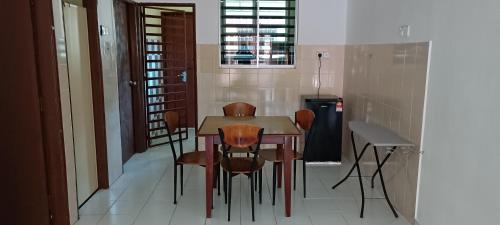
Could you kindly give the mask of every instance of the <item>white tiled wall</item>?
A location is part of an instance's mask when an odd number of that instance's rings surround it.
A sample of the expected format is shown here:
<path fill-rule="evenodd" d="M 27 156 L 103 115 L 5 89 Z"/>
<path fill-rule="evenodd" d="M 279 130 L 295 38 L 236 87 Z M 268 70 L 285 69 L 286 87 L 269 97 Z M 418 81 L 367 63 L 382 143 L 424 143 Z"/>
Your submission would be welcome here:
<path fill-rule="evenodd" d="M 297 60 L 295 68 L 255 69 L 228 69 L 219 67 L 218 45 L 197 45 L 198 81 L 198 113 L 200 124 L 205 115 L 222 115 L 222 107 L 230 102 L 243 101 L 256 105 L 258 115 L 293 115 L 295 111 L 299 109 L 300 101 L 300 95 L 307 94 L 316 94 L 318 83 L 318 62 L 316 51 L 328 51 L 331 57 L 322 59 L 321 80 L 320 94 L 334 94 L 342 97 L 344 54 L 344 47 L 332 45 L 302 45 L 297 47 Z"/>
<path fill-rule="evenodd" d="M 375 123 L 391 129 L 403 137 L 418 145 L 415 150 L 406 152 L 400 151 L 393 155 L 385 167 L 384 174 L 391 198 L 397 209 L 408 219 L 414 218 L 418 170 L 420 144 L 422 129 L 422 124 L 429 44 L 424 43 L 364 45 L 346 45 L 346 56 L 344 86 L 344 128 L 349 120 L 360 120 Z M 374 171 L 374 157 L 371 149 L 369 149 L 363 163 L 364 175 L 371 176 Z M 352 159 L 350 138 L 347 129 L 344 129 L 344 153 L 348 158 Z"/>

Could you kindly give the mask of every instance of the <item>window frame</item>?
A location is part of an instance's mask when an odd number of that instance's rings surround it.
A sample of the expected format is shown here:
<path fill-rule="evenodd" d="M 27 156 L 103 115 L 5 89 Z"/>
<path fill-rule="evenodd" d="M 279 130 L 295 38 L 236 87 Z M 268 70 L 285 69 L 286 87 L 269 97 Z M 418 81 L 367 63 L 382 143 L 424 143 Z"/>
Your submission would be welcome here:
<path fill-rule="evenodd" d="M 289 65 L 278 65 L 260 64 L 258 60 L 256 65 L 248 65 L 226 64 L 222 64 L 222 57 L 221 34 L 222 30 L 221 26 L 222 22 L 221 13 L 221 1 L 218 1 L 218 14 L 217 12 L 218 18 L 218 64 L 220 69 L 295 69 L 297 66 L 297 55 L 298 37 L 299 39 L 298 32 L 298 27 L 299 7 L 298 0 L 295 0 L 295 25 L 294 23 L 295 28 L 294 32 L 295 38 L 293 43 L 294 45 L 294 49 L 295 53 L 293 57 L 293 64 Z M 259 35 L 260 26 L 259 25 L 259 20 L 257 20 L 257 35 Z M 259 16 L 260 11 L 257 6 L 257 19 Z M 261 0 L 257 0 L 258 3 Z M 257 43 L 257 49 L 259 46 Z M 256 58 L 258 59 L 258 54 Z M 259 41 L 256 42 L 259 43 Z"/>

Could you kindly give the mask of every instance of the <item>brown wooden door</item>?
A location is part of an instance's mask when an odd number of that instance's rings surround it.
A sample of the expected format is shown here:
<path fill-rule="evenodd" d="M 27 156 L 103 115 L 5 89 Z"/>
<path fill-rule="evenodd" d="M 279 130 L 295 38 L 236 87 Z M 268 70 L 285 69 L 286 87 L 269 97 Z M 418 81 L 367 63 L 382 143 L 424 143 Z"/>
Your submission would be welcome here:
<path fill-rule="evenodd" d="M 179 132 L 183 132 L 183 139 L 188 137 L 187 127 L 196 127 L 197 122 L 196 99 L 196 74 L 195 51 L 195 30 L 194 13 L 169 8 L 145 6 L 143 10 L 144 26 L 145 60 L 145 88 L 148 131 L 148 142 L 149 146 L 161 145 L 167 143 L 165 125 L 163 122 L 163 114 L 167 111 L 175 111 L 179 112 L 181 119 L 181 128 Z"/>
<path fill-rule="evenodd" d="M 173 86 L 172 92 L 185 91 L 185 93 L 169 95 L 173 100 L 183 99 L 186 101 L 171 103 L 167 104 L 167 108 L 185 107 L 184 115 L 182 115 L 187 127 L 195 128 L 196 122 L 196 97 L 195 50 L 194 21 L 194 13 L 168 12 L 164 12 L 162 16 L 164 21 L 162 25 L 164 30 L 163 35 L 168 44 L 165 46 L 168 52 L 174 53 L 172 54 L 167 54 L 167 58 L 172 61 L 171 67 L 176 68 L 183 68 L 181 75 L 184 71 L 187 77 L 183 81 L 178 77 L 174 77 L 174 79 L 167 79 L 167 84 L 180 84 L 180 86 Z M 173 71 L 178 72 L 178 70 Z M 171 75 L 176 75 L 175 73 Z"/>
<path fill-rule="evenodd" d="M 137 87 L 137 81 L 132 80 L 131 71 L 131 61 L 129 47 L 130 46 L 129 39 L 128 17 L 127 12 L 127 3 L 122 0 L 114 0 L 115 24 L 117 48 L 117 65 L 119 100 L 121 137 L 122 155 L 122 159 L 123 163 L 127 162 L 135 152 L 134 147 L 135 147 L 134 138 L 134 115 L 133 108 L 132 89 Z"/>
<path fill-rule="evenodd" d="M 187 127 L 198 129 L 197 117 L 198 119 L 197 110 L 197 80 L 196 57 L 196 44 L 195 19 L 194 12 L 186 14 L 186 64 L 188 77 L 187 82 L 187 109 L 188 107 L 187 116 Z"/>
<path fill-rule="evenodd" d="M 31 4 L 29 0 L 20 0 L 18 1 L 2 1 L 0 5 L 0 25 L 2 29 L 2 34 L 0 38 L 0 65 L 2 77 L 0 84 L 0 122 L 1 126 L 0 133 L 0 174 L 2 199 L 0 209 L 1 224 L 18 225 L 48 225 L 50 221 L 47 182 L 47 178 L 43 142 L 43 138 L 37 66 L 36 60 L 37 54 L 34 42 L 34 35 Z"/>

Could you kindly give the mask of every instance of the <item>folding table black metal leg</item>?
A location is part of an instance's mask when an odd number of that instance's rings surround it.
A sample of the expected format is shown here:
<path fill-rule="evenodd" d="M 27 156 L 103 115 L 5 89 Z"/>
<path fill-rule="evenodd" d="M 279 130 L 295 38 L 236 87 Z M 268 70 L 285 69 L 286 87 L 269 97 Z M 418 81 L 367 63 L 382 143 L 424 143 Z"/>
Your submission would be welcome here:
<path fill-rule="evenodd" d="M 381 171 L 382 165 L 380 164 L 379 157 L 377 151 L 377 149 L 374 145 L 374 151 L 377 164 L 377 168 L 381 182 L 381 183 L 385 198 L 391 209 L 395 217 L 398 218 L 398 215 L 391 202 L 388 196 L 385 185 L 383 176 L 382 169 Z"/>
<path fill-rule="evenodd" d="M 351 168 L 347 174 L 343 179 L 333 186 L 332 185 L 332 189 L 334 189 L 347 180 L 350 176 L 356 167 L 356 163 L 358 163 L 357 160 L 356 160 L 354 164 Z M 361 153 L 359 158 L 361 158 L 361 157 L 365 152 L 365 151 L 370 144 L 369 143 L 365 145 Z"/>
<path fill-rule="evenodd" d="M 392 154 L 397 147 L 393 147 L 387 155 L 383 160 L 381 164 L 381 168 L 383 167 L 386 162 Z M 377 169 L 372 176 L 371 181 L 371 188 L 374 188 L 374 179 L 377 174 L 379 171 L 378 167 Z"/>
<path fill-rule="evenodd" d="M 362 203 L 360 215 L 360 218 L 363 218 L 364 210 L 365 198 L 364 194 L 364 190 L 362 178 L 360 169 L 359 162 L 361 158 L 362 155 L 358 156 L 360 157 L 356 157 L 357 155 L 357 150 L 356 150 L 354 137 L 352 132 L 351 131 L 351 135 L 353 146 L 354 155 L 356 159 L 356 163 L 355 164 L 358 175 L 358 178 L 360 186 L 362 198 Z M 364 150 L 366 150 L 365 148 Z"/>
<path fill-rule="evenodd" d="M 355 162 L 353 166 L 347 175 L 342 180 L 332 187 L 332 189 L 334 189 L 345 181 L 350 175 L 354 169 L 355 168 L 357 169 L 358 177 L 359 182 L 361 191 L 362 199 L 362 204 L 361 208 L 360 217 L 363 218 L 364 210 L 364 205 L 365 201 L 364 190 L 359 163 L 360 159 L 361 159 L 370 143 L 367 143 L 364 147 L 362 151 L 358 157 L 354 138 L 354 134 L 355 133 L 351 132 L 351 138 L 355 160 Z"/>

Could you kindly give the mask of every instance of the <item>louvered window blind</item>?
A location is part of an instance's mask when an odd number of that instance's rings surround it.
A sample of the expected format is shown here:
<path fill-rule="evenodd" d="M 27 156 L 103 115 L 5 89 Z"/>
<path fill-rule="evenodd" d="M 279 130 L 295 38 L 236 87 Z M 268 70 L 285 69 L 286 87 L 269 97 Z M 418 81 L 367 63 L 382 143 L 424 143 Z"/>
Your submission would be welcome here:
<path fill-rule="evenodd" d="M 296 0 L 221 0 L 221 22 L 220 37 L 221 65 L 240 65 L 254 67 L 262 67 L 278 65 L 294 65 L 295 61 L 296 19 Z"/>

